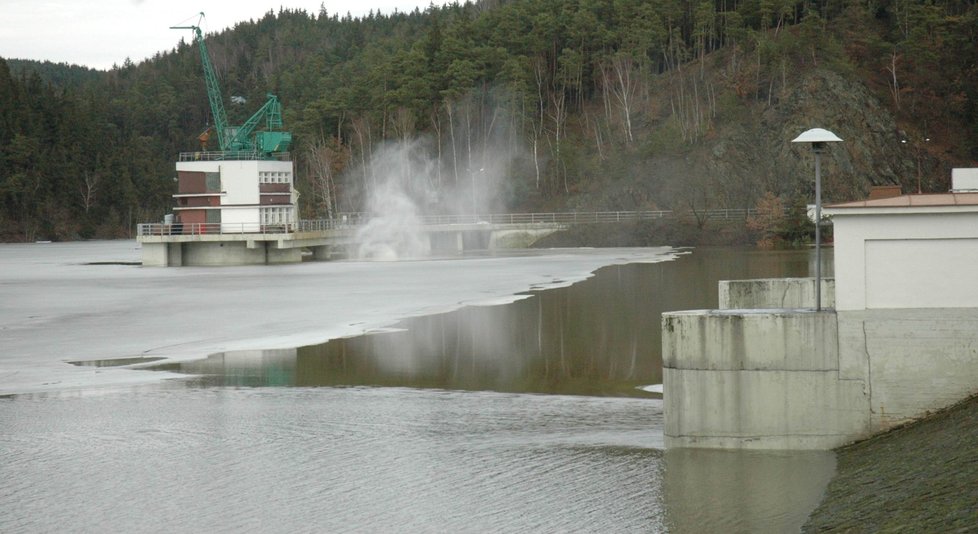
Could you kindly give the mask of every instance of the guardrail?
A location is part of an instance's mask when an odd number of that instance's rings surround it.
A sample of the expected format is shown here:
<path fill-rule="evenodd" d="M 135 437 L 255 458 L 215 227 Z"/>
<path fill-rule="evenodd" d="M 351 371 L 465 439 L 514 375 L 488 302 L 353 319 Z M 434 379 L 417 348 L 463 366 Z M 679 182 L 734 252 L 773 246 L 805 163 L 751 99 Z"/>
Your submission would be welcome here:
<path fill-rule="evenodd" d="M 678 212 L 671 210 L 585 212 L 521 213 L 490 214 L 424 215 L 416 218 L 423 225 L 477 224 L 481 223 L 498 224 L 522 224 L 545 223 L 570 224 L 611 223 L 686 217 L 713 220 L 743 220 L 755 213 L 755 209 L 711 209 L 694 212 L 690 211 Z M 343 213 L 336 219 L 302 221 L 303 224 L 324 221 L 335 221 L 339 226 L 364 224 L 375 216 L 362 212 Z"/>
<path fill-rule="evenodd" d="M 137 236 L 167 236 L 190 235 L 228 235 L 251 234 L 276 234 L 291 233 L 295 231 L 297 225 L 292 223 L 274 224 L 244 223 L 142 223 L 137 225 Z"/>
<path fill-rule="evenodd" d="M 261 160 L 270 159 L 284 161 L 289 160 L 289 152 L 283 152 L 268 154 L 252 150 L 247 151 L 211 151 L 181 152 L 179 155 L 179 161 L 183 162 L 188 161 L 214 161 L 237 160 Z"/>
<path fill-rule="evenodd" d="M 668 210 L 585 212 L 523 213 L 468 215 L 426 215 L 415 218 L 421 226 L 434 226 L 472 224 L 558 224 L 562 225 L 631 222 L 645 220 L 672 219 L 684 217 L 715 221 L 744 220 L 755 213 L 755 209 L 713 209 L 709 210 L 676 212 Z M 335 219 L 302 220 L 295 223 L 262 225 L 257 223 L 144 223 L 137 226 L 137 236 L 231 234 L 275 234 L 295 232 L 314 232 L 363 226 L 376 217 L 365 212 L 342 213 Z"/>

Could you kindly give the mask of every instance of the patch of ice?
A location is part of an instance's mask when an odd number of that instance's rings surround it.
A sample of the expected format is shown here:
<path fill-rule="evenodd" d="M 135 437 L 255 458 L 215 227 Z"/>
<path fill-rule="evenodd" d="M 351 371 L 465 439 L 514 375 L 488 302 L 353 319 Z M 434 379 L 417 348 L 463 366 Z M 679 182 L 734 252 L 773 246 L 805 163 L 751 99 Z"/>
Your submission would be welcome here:
<path fill-rule="evenodd" d="M 342 261 L 266 266 L 153 268 L 124 265 L 139 260 L 139 247 L 133 240 L 45 244 L 0 244 L 0 330 L 4 346 L 0 354 L 0 395 L 154 381 L 175 375 L 126 369 L 79 367 L 66 362 L 139 357 L 162 357 L 172 361 L 200 359 L 212 353 L 239 350 L 293 348 L 391 327 L 404 318 L 451 311 L 467 305 L 494 305 L 525 298 L 528 290 L 566 285 L 588 278 L 598 268 L 622 263 L 668 261 L 675 257 L 671 248 L 597 249 L 563 249 L 543 251 L 521 251 L 511 256 L 382 262 Z"/>

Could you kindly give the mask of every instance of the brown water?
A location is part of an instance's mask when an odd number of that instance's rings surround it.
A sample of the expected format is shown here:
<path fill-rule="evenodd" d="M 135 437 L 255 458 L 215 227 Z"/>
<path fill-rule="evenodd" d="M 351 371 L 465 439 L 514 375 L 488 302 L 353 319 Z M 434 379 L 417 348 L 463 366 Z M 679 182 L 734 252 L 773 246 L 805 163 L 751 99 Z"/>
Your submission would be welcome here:
<path fill-rule="evenodd" d="M 165 365 L 157 368 L 206 376 L 194 384 L 233 386 L 395 386 L 531 393 L 650 397 L 637 386 L 662 383 L 660 315 L 666 311 L 715 307 L 718 299 L 717 280 L 726 279 L 807 276 L 810 256 L 807 251 L 760 251 L 725 248 L 700 249 L 673 262 L 611 266 L 599 270 L 594 277 L 566 288 L 528 293 L 511 304 L 467 307 L 450 313 L 407 319 L 384 331 L 295 349 L 218 353 L 204 360 Z"/>
<path fill-rule="evenodd" d="M 395 330 L 294 349 L 226 353 L 169 367 L 193 374 L 190 379 L 154 386 L 0 398 L 0 531 L 208 531 L 591 532 L 796 532 L 816 503 L 835 467 L 832 453 L 777 454 L 687 450 L 662 452 L 662 401 L 636 387 L 661 382 L 659 315 L 662 311 L 716 306 L 717 279 L 807 275 L 809 261 L 807 252 L 770 253 L 730 249 L 702 249 L 673 262 L 604 268 L 590 279 L 566 288 L 533 293 L 515 302 L 402 321 Z"/>

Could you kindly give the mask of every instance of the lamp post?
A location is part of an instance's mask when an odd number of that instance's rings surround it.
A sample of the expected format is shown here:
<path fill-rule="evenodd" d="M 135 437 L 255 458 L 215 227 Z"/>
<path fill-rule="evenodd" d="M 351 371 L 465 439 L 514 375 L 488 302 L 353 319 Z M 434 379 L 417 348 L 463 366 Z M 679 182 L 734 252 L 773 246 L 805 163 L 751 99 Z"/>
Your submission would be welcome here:
<path fill-rule="evenodd" d="M 820 162 L 820 156 L 824 152 L 826 143 L 844 141 L 833 133 L 827 130 L 819 128 L 814 128 L 806 131 L 790 142 L 795 143 L 810 143 L 815 155 L 815 189 L 816 205 L 815 218 L 816 278 L 815 283 L 816 311 L 821 311 L 821 241 L 820 237 L 821 207 Z"/>
<path fill-rule="evenodd" d="M 917 180 L 918 189 L 917 193 L 922 195 L 921 178 L 921 145 L 920 140 L 914 143 L 915 158 L 916 162 Z M 929 143 L 930 139 L 929 137 L 922 138 L 924 143 Z M 908 141 L 906 138 L 900 141 L 902 144 L 907 145 Z"/>

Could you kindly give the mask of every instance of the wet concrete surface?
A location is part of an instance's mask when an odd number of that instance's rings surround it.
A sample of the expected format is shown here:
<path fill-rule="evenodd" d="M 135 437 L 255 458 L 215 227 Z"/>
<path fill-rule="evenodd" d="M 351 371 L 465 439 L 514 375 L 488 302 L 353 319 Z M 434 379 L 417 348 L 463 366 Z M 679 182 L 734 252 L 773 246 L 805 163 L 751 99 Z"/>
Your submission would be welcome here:
<path fill-rule="evenodd" d="M 968 400 L 924 420 L 844 448 L 837 450 L 837 473 L 827 488 L 825 497 L 810 517 L 802 532 L 978 532 L 978 396 Z"/>

